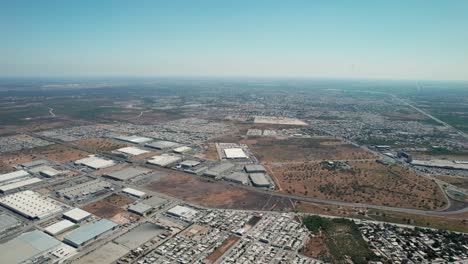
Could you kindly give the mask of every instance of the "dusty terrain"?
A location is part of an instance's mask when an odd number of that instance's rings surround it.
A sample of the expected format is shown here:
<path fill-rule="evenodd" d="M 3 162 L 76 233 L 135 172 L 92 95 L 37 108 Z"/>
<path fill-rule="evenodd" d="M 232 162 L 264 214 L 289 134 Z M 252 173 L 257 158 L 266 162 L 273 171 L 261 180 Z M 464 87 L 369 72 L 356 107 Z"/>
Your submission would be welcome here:
<path fill-rule="evenodd" d="M 99 138 L 91 138 L 89 139 L 85 139 L 71 142 L 75 145 L 80 146 L 84 148 L 93 153 L 100 153 L 109 152 L 116 149 L 126 147 L 127 145 L 123 143 L 118 143 L 110 140 Z"/>
<path fill-rule="evenodd" d="M 183 199 L 190 202 L 204 206 L 210 207 L 234 209 L 283 210 L 291 210 L 294 203 L 286 198 L 278 197 L 266 194 L 262 194 L 245 190 L 226 182 L 212 182 L 202 179 L 198 176 L 189 175 L 178 173 L 172 173 L 157 180 L 143 186 L 145 188 L 179 198 Z"/>
<path fill-rule="evenodd" d="M 82 207 L 82 209 L 102 218 L 107 218 L 122 224 L 128 223 L 134 219 L 139 219 L 139 216 L 121 208 L 131 203 L 135 200 L 134 199 L 124 196 L 114 194 L 101 200 L 93 202 Z"/>
<path fill-rule="evenodd" d="M 240 237 L 232 235 L 225 240 L 223 242 L 214 252 L 203 261 L 203 263 L 209 264 L 214 263 L 226 252 L 240 239 Z"/>
<path fill-rule="evenodd" d="M 394 166 L 388 167 L 372 161 L 360 161 L 356 162 L 348 162 L 350 169 L 330 169 L 323 164 L 317 162 L 300 164 L 292 164 L 280 166 L 267 166 L 279 183 L 279 191 L 296 195 L 326 199 L 399 207 L 425 209 L 435 209 L 443 207 L 445 203 L 443 194 L 434 182 L 416 174 L 408 169 Z"/>

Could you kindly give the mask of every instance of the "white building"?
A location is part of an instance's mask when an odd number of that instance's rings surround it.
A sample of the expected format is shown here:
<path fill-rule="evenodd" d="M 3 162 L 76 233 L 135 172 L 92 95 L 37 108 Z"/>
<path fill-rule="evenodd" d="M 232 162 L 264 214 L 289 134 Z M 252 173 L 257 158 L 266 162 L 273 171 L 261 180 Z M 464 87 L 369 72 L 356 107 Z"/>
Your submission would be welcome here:
<path fill-rule="evenodd" d="M 148 159 L 147 163 L 163 167 L 170 165 L 179 161 L 180 159 L 181 161 L 181 157 L 167 154 L 163 154 L 158 156 L 153 156 L 149 161 Z"/>
<path fill-rule="evenodd" d="M 247 156 L 243 150 L 242 148 L 229 148 L 223 150 L 227 159 L 243 159 L 247 158 Z"/>
<path fill-rule="evenodd" d="M 63 220 L 48 226 L 44 229 L 45 232 L 53 236 L 55 236 L 71 229 L 76 226 L 76 224 L 68 220 Z"/>
<path fill-rule="evenodd" d="M 111 160 L 109 160 L 97 157 L 93 155 L 90 155 L 89 157 L 81 159 L 75 161 L 75 164 L 79 165 L 83 165 L 97 170 L 98 169 L 110 167 L 114 165 L 115 165 L 115 161 Z"/>
<path fill-rule="evenodd" d="M 130 188 L 126 188 L 122 189 L 122 191 L 123 192 L 130 195 L 134 196 L 138 198 L 143 198 L 146 194 L 146 193 L 141 191 Z"/>
<path fill-rule="evenodd" d="M 149 151 L 135 147 L 125 147 L 123 148 L 118 149 L 115 151 L 122 153 L 127 154 L 125 155 L 135 156 L 143 154 L 150 152 Z"/>
<path fill-rule="evenodd" d="M 90 213 L 79 208 L 75 208 L 63 214 L 63 217 L 68 219 L 74 222 L 80 222 L 85 219 L 91 216 L 91 214 Z"/>
<path fill-rule="evenodd" d="M 5 182 L 13 180 L 30 176 L 31 175 L 27 172 L 23 170 L 19 170 L 17 171 L 4 174 L 0 174 L 0 182 Z"/>
<path fill-rule="evenodd" d="M 62 210 L 58 203 L 54 203 L 51 199 L 44 197 L 38 193 L 28 190 L 16 193 L 0 198 L 0 204 L 28 218 L 33 219 L 41 219 L 49 216 L 59 212 Z"/>
<path fill-rule="evenodd" d="M 190 220 L 194 218 L 198 212 L 198 211 L 189 207 L 185 206 L 178 205 L 174 207 L 167 211 L 167 214 L 186 220 Z"/>

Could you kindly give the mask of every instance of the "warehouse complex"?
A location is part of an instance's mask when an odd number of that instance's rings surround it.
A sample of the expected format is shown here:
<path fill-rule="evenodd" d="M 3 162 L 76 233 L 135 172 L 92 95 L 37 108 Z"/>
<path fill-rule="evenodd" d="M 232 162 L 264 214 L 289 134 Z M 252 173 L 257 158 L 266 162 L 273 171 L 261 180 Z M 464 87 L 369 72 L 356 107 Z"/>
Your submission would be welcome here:
<path fill-rule="evenodd" d="M 70 230 L 76 226 L 76 224 L 68 220 L 62 220 L 46 227 L 44 230 L 47 233 L 53 236 L 55 236 L 62 233 L 67 231 Z"/>
<path fill-rule="evenodd" d="M 25 191 L 19 192 L 0 198 L 0 204 L 30 219 L 41 219 L 49 216 L 59 212 L 62 210 L 58 203 L 42 196 L 38 193 L 29 190 Z"/>
<path fill-rule="evenodd" d="M 71 210 L 64 213 L 63 216 L 63 217 L 72 221 L 76 223 L 80 222 L 86 219 L 92 215 L 90 213 L 79 208 L 75 208 Z"/>
<path fill-rule="evenodd" d="M 93 223 L 84 225 L 71 232 L 71 233 L 64 237 L 64 242 L 71 245 L 75 247 L 79 247 L 95 239 L 99 236 L 104 234 L 112 230 L 119 225 L 107 219 L 102 219 Z"/>
<path fill-rule="evenodd" d="M 129 180 L 135 177 L 147 174 L 151 172 L 151 171 L 152 170 L 141 167 L 129 167 L 124 169 L 105 174 L 105 177 L 109 178 L 114 180 L 123 181 Z"/>
<path fill-rule="evenodd" d="M 80 199 L 90 195 L 106 191 L 113 186 L 109 183 L 101 180 L 96 179 L 94 180 L 93 180 L 82 183 L 62 189 L 58 191 L 57 190 L 57 194 L 61 196 L 71 200 Z"/>
<path fill-rule="evenodd" d="M 163 155 L 159 155 L 151 157 L 151 159 L 147 161 L 147 163 L 158 166 L 165 167 L 175 163 L 181 160 L 181 157 L 173 155 L 165 154 L 161 154 Z"/>

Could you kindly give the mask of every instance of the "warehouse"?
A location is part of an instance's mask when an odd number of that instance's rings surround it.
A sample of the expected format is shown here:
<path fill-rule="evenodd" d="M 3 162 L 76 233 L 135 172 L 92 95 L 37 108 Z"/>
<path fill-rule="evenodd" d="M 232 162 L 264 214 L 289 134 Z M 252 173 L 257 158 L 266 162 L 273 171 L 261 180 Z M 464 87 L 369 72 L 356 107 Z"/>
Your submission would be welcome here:
<path fill-rule="evenodd" d="M 115 151 L 122 153 L 127 154 L 125 155 L 135 156 L 143 154 L 150 152 L 148 151 L 140 148 L 134 147 L 126 147 L 118 149 Z"/>
<path fill-rule="evenodd" d="M 251 164 L 249 165 L 245 165 L 245 168 L 244 168 L 247 173 L 266 173 L 266 172 L 265 168 L 261 165 L 255 164 Z"/>
<path fill-rule="evenodd" d="M 46 177 L 53 177 L 62 174 L 62 172 L 55 169 L 49 166 L 45 166 L 47 165 L 43 166 L 38 166 L 29 170 L 30 173 L 38 173 L 43 176 Z"/>
<path fill-rule="evenodd" d="M 124 136 L 116 137 L 116 139 L 123 141 L 132 143 L 137 144 L 145 143 L 149 142 L 153 140 L 152 138 L 142 137 L 134 135 L 130 136 Z"/>
<path fill-rule="evenodd" d="M 5 207 L 22 215 L 30 219 L 41 219 L 49 216 L 59 212 L 62 210 L 58 203 L 53 202 L 52 200 L 42 196 L 35 192 L 29 190 L 25 191 L 16 193 L 0 198 L 0 204 Z"/>
<path fill-rule="evenodd" d="M 228 149 L 223 149 L 224 153 L 225 153 L 225 157 L 228 159 L 246 159 L 247 157 L 247 156 L 243 150 L 242 148 L 226 148 Z"/>
<path fill-rule="evenodd" d="M 138 198 L 144 198 L 146 194 L 147 193 L 145 193 L 141 191 L 130 188 L 125 188 L 121 190 L 123 191 L 121 192 L 123 192 L 130 195 L 134 196 Z"/>
<path fill-rule="evenodd" d="M 167 211 L 167 214 L 186 220 L 190 220 L 194 218 L 198 212 L 198 211 L 189 207 L 185 206 L 178 205 L 174 207 Z"/>
<path fill-rule="evenodd" d="M 128 211 L 135 213 L 139 215 L 144 216 L 150 212 L 153 209 L 152 206 L 151 206 L 144 203 L 140 202 L 139 203 L 133 204 L 129 206 Z"/>
<path fill-rule="evenodd" d="M 189 168 L 197 166 L 201 163 L 200 162 L 196 160 L 185 160 L 178 164 L 182 167 L 185 168 Z"/>
<path fill-rule="evenodd" d="M 53 236 L 55 236 L 62 233 L 67 231 L 70 230 L 76 226 L 76 224 L 68 220 L 63 220 L 48 226 L 44 229 L 45 232 Z"/>
<path fill-rule="evenodd" d="M 76 165 L 83 165 L 96 170 L 98 169 L 110 167 L 116 164 L 115 163 L 113 160 L 110 160 L 104 159 L 94 156 L 96 155 L 90 155 L 89 157 L 77 160 L 75 162 Z"/>
<path fill-rule="evenodd" d="M 57 194 L 68 199 L 73 200 L 85 197 L 91 195 L 96 194 L 110 190 L 112 185 L 110 183 L 96 179 L 89 181 L 69 187 L 57 191 Z"/>
<path fill-rule="evenodd" d="M 169 148 L 178 147 L 179 145 L 179 144 L 174 142 L 162 140 L 161 140 L 146 144 L 145 146 L 153 148 L 160 150 L 168 149 Z"/>
<path fill-rule="evenodd" d="M 129 167 L 122 170 L 115 171 L 105 175 L 104 176 L 111 179 L 119 181 L 124 181 L 129 180 L 135 177 L 147 174 L 151 172 L 151 171 L 152 170 L 141 167 Z"/>
<path fill-rule="evenodd" d="M 31 175 L 27 172 L 23 170 L 19 170 L 17 171 L 4 174 L 0 174 L 0 182 L 5 182 L 9 181 L 26 177 L 30 176 Z"/>
<path fill-rule="evenodd" d="M 15 228 L 20 226 L 21 224 L 21 222 L 11 215 L 9 214 L 4 213 L 0 213 L 0 233 L 4 233 Z"/>
<path fill-rule="evenodd" d="M 250 176 L 249 177 L 252 182 L 253 185 L 257 187 L 264 187 L 268 188 L 271 187 L 271 184 L 267 178 L 266 174 L 260 173 L 252 173 L 248 175 Z"/>
<path fill-rule="evenodd" d="M 9 191 L 15 190 L 20 188 L 26 186 L 42 182 L 42 180 L 38 178 L 34 177 L 30 178 L 26 178 L 15 181 L 9 182 L 1 186 L 0 187 L 0 192 L 5 193 Z"/>
<path fill-rule="evenodd" d="M 240 184 L 244 184 L 244 185 L 248 184 L 248 177 L 246 173 L 239 172 L 235 172 L 231 174 L 223 177 L 226 181 L 229 181 Z"/>
<path fill-rule="evenodd" d="M 181 160 L 181 158 L 177 156 L 166 154 L 161 154 L 163 155 L 155 156 L 151 157 L 151 159 L 147 161 L 147 163 L 163 167 L 168 166 L 177 162 L 180 160 Z"/>
<path fill-rule="evenodd" d="M 92 215 L 90 213 L 79 208 L 75 208 L 63 214 L 63 217 L 72 221 L 76 223 L 80 222 L 86 219 Z"/>
<path fill-rule="evenodd" d="M 203 173 L 205 176 L 214 177 L 218 177 L 223 173 L 227 171 L 232 169 L 234 166 L 235 165 L 229 162 L 223 162 L 218 165 L 207 170 Z"/>
<path fill-rule="evenodd" d="M 46 164 L 50 163 L 49 162 L 49 161 L 45 159 L 39 159 L 41 160 L 36 160 L 34 161 L 21 164 L 21 167 L 28 169 L 38 166 Z"/>
<path fill-rule="evenodd" d="M 7 242 L 0 245 L 0 254 L 2 263 L 8 264 L 11 263 L 22 263 L 30 261 L 32 264 L 32 260 L 44 255 L 56 249 L 63 244 L 58 240 L 40 231 L 36 230 L 35 231 L 24 233 L 17 237 Z"/>
<path fill-rule="evenodd" d="M 174 149 L 173 148 L 173 152 L 180 154 L 186 153 L 191 151 L 193 149 L 187 146 L 182 146 Z"/>
<path fill-rule="evenodd" d="M 93 223 L 82 226 L 72 232 L 66 236 L 65 236 L 63 241 L 75 247 L 79 247 L 95 239 L 99 236 L 104 234 L 116 228 L 119 225 L 107 219 L 102 219 Z"/>

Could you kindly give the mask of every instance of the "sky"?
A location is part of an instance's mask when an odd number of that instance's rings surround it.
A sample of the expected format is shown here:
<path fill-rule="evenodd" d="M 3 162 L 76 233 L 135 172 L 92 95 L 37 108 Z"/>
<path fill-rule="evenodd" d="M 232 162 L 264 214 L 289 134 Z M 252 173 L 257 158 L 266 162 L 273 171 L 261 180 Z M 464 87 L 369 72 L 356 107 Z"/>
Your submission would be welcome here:
<path fill-rule="evenodd" d="M 19 0 L 2 2 L 0 10 L 0 76 L 7 77 L 126 76 L 130 77 L 177 76 L 339 78 L 435 80 L 468 80 L 468 0 L 300 0 L 279 1 L 245 0 L 227 1 L 213 0 L 127 1 L 81 0 L 77 1 Z"/>

